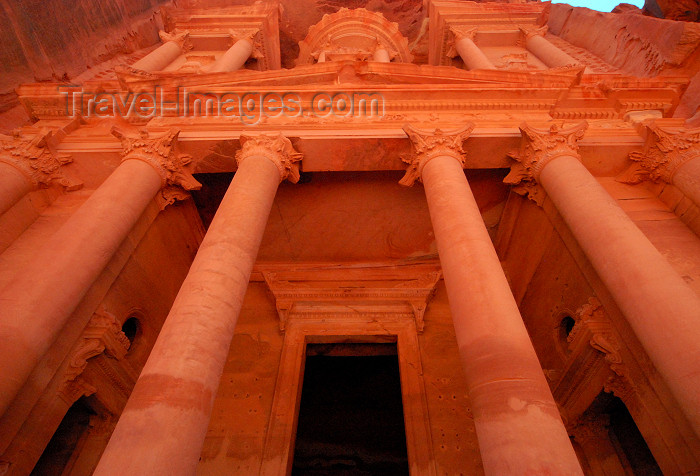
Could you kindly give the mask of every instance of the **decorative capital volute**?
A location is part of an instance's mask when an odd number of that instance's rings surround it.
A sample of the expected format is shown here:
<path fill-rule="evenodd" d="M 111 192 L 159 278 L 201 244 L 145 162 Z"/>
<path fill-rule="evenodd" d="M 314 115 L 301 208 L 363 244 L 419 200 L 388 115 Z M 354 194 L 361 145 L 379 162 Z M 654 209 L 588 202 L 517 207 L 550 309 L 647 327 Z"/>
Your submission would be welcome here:
<path fill-rule="evenodd" d="M 511 167 L 511 172 L 504 178 L 504 183 L 513 185 L 516 193 L 525 194 L 541 206 L 543 199 L 543 193 L 537 184 L 541 172 L 549 162 L 559 157 L 566 156 L 580 158 L 578 151 L 578 142 L 583 136 L 589 124 L 585 121 L 565 129 L 560 129 L 556 124 L 552 124 L 549 129 L 538 129 L 523 123 L 520 127 L 522 138 L 519 151 L 507 154 L 516 161 Z"/>
<path fill-rule="evenodd" d="M 193 46 L 191 42 L 189 37 L 190 33 L 189 31 L 176 31 L 169 33 L 164 31 L 160 31 L 159 35 L 163 43 L 172 42 L 176 43 L 179 46 L 183 53 L 192 50 Z"/>
<path fill-rule="evenodd" d="M 153 137 L 147 130 L 143 129 L 139 132 L 139 136 L 128 135 L 114 126 L 111 133 L 122 141 L 122 161 L 133 160 L 140 160 L 151 165 L 161 178 L 164 190 L 173 187 L 188 190 L 196 190 L 201 188 L 201 184 L 191 174 L 192 159 L 190 155 L 179 153 L 177 144 L 179 133 L 178 129 L 173 129 L 161 135 Z"/>
<path fill-rule="evenodd" d="M 431 131 L 418 129 L 408 124 L 403 125 L 403 129 L 412 143 L 414 153 L 408 157 L 400 157 L 408 166 L 406 173 L 399 183 L 405 186 L 412 186 L 416 181 L 421 179 L 423 169 L 428 161 L 439 156 L 451 156 L 464 167 L 466 159 L 463 143 L 470 135 L 474 127 L 474 123 L 469 123 L 460 129 L 452 131 L 444 131 L 439 128 Z"/>
<path fill-rule="evenodd" d="M 268 159 L 278 168 L 280 175 L 280 182 L 286 179 L 293 183 L 297 183 L 300 177 L 298 163 L 302 158 L 302 154 L 296 151 L 289 140 L 281 134 L 272 135 L 262 134 L 254 136 L 240 135 L 241 149 L 236 152 L 236 160 L 240 167 L 242 161 L 252 156 L 263 156 Z"/>
<path fill-rule="evenodd" d="M 544 36 L 548 30 L 548 26 L 545 26 L 539 27 L 520 27 L 519 29 L 522 35 L 525 40 L 535 36 Z"/>
<path fill-rule="evenodd" d="M 463 39 L 468 39 L 473 41 L 475 37 L 477 32 L 477 28 L 468 28 L 451 26 L 449 29 L 450 33 L 448 37 L 447 50 L 446 56 L 453 58 L 459 55 L 456 48 L 456 43 Z"/>
<path fill-rule="evenodd" d="M 624 173 L 617 177 L 618 181 L 626 183 L 638 183 L 647 180 L 671 182 L 676 171 L 685 163 L 700 156 L 700 128 L 690 129 L 682 129 L 674 131 L 663 129 L 654 122 L 646 123 L 647 135 L 644 147 L 642 152 L 632 152 L 629 157 L 633 163 Z"/>
<path fill-rule="evenodd" d="M 37 188 L 50 186 L 52 182 L 57 182 L 69 191 L 80 189 L 83 184 L 64 172 L 63 166 L 72 162 L 70 155 L 57 152 L 51 144 L 52 132 L 48 129 L 42 129 L 33 138 L 27 138 L 17 131 L 11 136 L 0 135 L 0 161 L 9 164 L 18 170 Z"/>

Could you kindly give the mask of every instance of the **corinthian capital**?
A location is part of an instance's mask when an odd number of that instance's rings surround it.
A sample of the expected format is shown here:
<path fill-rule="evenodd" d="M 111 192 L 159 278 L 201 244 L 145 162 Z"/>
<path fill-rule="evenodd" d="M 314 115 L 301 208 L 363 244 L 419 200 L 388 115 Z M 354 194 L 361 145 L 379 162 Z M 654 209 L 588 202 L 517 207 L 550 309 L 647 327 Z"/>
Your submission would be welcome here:
<path fill-rule="evenodd" d="M 514 185 L 514 191 L 527 196 L 541 206 L 544 194 L 537 184 L 541 172 L 550 161 L 562 156 L 571 156 L 579 158 L 578 149 L 578 142 L 583 136 L 588 126 L 586 121 L 565 129 L 560 129 L 556 124 L 552 124 L 549 129 L 538 129 L 523 123 L 520 127 L 522 137 L 521 146 L 518 152 L 512 152 L 507 154 L 516 161 L 511 167 L 511 171 L 503 181 L 508 184 Z"/>
<path fill-rule="evenodd" d="M 634 163 L 622 174 L 617 179 L 622 182 L 629 183 L 638 183 L 649 179 L 655 181 L 661 180 L 670 183 L 675 173 L 684 163 L 700 156 L 700 128 L 671 131 L 663 129 L 654 122 L 647 125 L 647 138 L 642 152 L 632 152 L 629 157 Z"/>
<path fill-rule="evenodd" d="M 173 42 L 177 44 L 183 52 L 190 51 L 193 47 L 193 46 L 189 38 L 190 32 L 188 31 L 180 31 L 169 33 L 164 31 L 160 31 L 159 35 L 163 43 L 169 42 Z"/>
<path fill-rule="evenodd" d="M 153 137 L 145 129 L 140 131 L 138 136 L 128 135 L 114 127 L 111 133 L 121 140 L 123 149 L 122 154 L 123 161 L 130 160 L 140 160 L 151 165 L 160 176 L 164 188 L 181 188 L 185 190 L 201 189 L 201 185 L 192 175 L 190 170 L 192 163 L 192 157 L 186 154 L 179 153 L 177 142 L 179 134 L 179 130 L 173 129 L 161 135 Z"/>
<path fill-rule="evenodd" d="M 460 129 L 452 131 L 444 131 L 437 129 L 430 131 L 418 129 L 408 124 L 404 125 L 403 129 L 413 144 L 413 153 L 409 158 L 401 157 L 402 161 L 409 165 L 405 175 L 399 183 L 405 186 L 412 186 L 416 180 L 420 180 L 424 166 L 430 160 L 439 156 L 449 156 L 454 158 L 464 167 L 466 158 L 463 143 L 468 138 L 474 127 L 474 123 L 469 123 Z"/>
<path fill-rule="evenodd" d="M 12 136 L 0 136 L 0 161 L 8 164 L 21 171 L 35 187 L 47 187 L 54 181 L 60 184 L 69 191 L 76 190 L 82 187 L 82 182 L 70 177 L 64 173 L 63 166 L 72 162 L 72 158 L 68 155 L 56 152 L 49 144 L 52 133 L 49 129 L 42 129 L 38 134 L 31 138 L 25 137 L 18 132 Z"/>
<path fill-rule="evenodd" d="M 293 183 L 297 183 L 300 177 L 298 163 L 302 158 L 302 154 L 296 151 L 289 140 L 281 134 L 271 135 L 262 134 L 253 136 L 241 135 L 240 138 L 241 148 L 236 154 L 236 160 L 240 167 L 242 161 L 252 156 L 263 156 L 270 160 L 278 169 L 280 174 L 280 181 L 288 180 Z"/>
<path fill-rule="evenodd" d="M 451 58 L 458 56 L 459 52 L 458 54 L 456 47 L 456 43 L 463 39 L 468 39 L 473 41 L 477 33 L 477 29 L 473 27 L 472 28 L 464 27 L 450 26 L 450 33 L 448 37 L 447 50 L 446 55 Z"/>
<path fill-rule="evenodd" d="M 520 27 L 519 29 L 524 38 L 524 39 L 528 39 L 534 36 L 544 36 L 548 30 L 548 26 L 539 27 L 535 27 L 531 26 L 532 27 Z"/>

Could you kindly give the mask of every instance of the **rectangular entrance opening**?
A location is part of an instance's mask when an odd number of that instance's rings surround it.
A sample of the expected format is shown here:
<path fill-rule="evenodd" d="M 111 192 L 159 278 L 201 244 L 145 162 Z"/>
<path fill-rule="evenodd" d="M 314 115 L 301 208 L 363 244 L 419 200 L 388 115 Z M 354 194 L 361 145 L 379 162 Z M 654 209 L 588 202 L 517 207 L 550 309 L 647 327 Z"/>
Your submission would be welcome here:
<path fill-rule="evenodd" d="M 396 344 L 345 343 L 341 344 L 306 344 L 306 359 L 297 428 L 292 476 L 346 475 L 409 475 L 398 357 Z"/>

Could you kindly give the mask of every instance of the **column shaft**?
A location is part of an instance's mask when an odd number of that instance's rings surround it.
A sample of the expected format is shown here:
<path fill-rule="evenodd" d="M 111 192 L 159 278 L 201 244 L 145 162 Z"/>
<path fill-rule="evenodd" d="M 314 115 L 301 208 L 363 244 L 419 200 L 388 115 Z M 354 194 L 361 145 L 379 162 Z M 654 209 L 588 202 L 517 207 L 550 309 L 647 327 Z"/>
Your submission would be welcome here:
<path fill-rule="evenodd" d="M 24 196 L 34 188 L 30 179 L 14 167 L 6 163 L 0 162 L 0 216 L 8 210 Z"/>
<path fill-rule="evenodd" d="M 154 71 L 162 71 L 182 54 L 182 50 L 181 45 L 174 41 L 167 41 L 158 48 L 147 55 L 132 65 L 133 68 L 151 72 Z"/>
<path fill-rule="evenodd" d="M 145 367 L 142 372 L 95 473 L 100 476 L 134 474 L 165 475 L 194 475 L 208 426 L 212 407 L 252 269 L 280 179 L 280 172 L 275 164 L 265 156 L 253 155 L 242 161 L 201 245 L 190 270 L 181 288 Z"/>
<path fill-rule="evenodd" d="M 139 160 L 125 160 L 92 195 L 44 245 L 27 264 L 0 292 L 3 311 L 0 320 L 0 366 L 2 373 L 0 380 L 0 415 L 6 410 L 38 362 L 51 345 L 82 298 L 110 260 L 117 249 L 160 188 L 162 179 L 152 166 Z"/>
<path fill-rule="evenodd" d="M 249 39 L 242 39 L 237 41 L 214 63 L 209 72 L 226 72 L 238 70 L 242 67 L 251 55 L 253 51 L 253 42 Z"/>
<path fill-rule="evenodd" d="M 463 37 L 460 39 L 456 40 L 455 47 L 456 50 L 462 59 L 468 70 L 481 69 L 496 69 L 495 67 L 476 44 L 469 37 Z"/>
<path fill-rule="evenodd" d="M 452 157 L 440 156 L 428 161 L 423 168 L 422 175 L 448 294 L 461 359 L 465 371 L 483 464 L 487 475 L 524 475 L 529 474 L 582 475 L 578 461 L 547 383 L 478 208 L 459 162 Z"/>
<path fill-rule="evenodd" d="M 373 60 L 376 62 L 382 62 L 386 63 L 391 62 L 391 59 L 388 51 L 384 48 L 377 48 L 374 52 L 373 56 Z"/>
<path fill-rule="evenodd" d="M 560 156 L 546 164 L 541 172 L 539 180 L 578 242 L 623 313 L 657 369 L 662 376 L 698 435 L 700 435 L 700 333 L 700 298 L 684 281 L 577 158 L 569 156 Z"/>
<path fill-rule="evenodd" d="M 672 183 L 685 195 L 699 207 L 700 207 L 700 157 L 697 157 L 682 164 L 675 172 L 672 177 Z"/>
<path fill-rule="evenodd" d="M 560 67 L 579 64 L 578 61 L 557 47 L 541 35 L 531 35 L 525 42 L 526 48 L 536 56 L 549 67 Z"/>

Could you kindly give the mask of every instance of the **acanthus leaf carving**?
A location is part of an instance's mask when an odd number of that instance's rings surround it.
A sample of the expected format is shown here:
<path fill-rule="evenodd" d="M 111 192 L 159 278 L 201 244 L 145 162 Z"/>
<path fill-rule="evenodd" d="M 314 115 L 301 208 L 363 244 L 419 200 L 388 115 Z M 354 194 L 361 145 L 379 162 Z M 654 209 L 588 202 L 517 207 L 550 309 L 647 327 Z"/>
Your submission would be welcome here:
<path fill-rule="evenodd" d="M 449 34 L 447 42 L 447 47 L 446 56 L 450 58 L 456 58 L 459 54 L 456 47 L 456 43 L 465 38 L 473 41 L 478 30 L 474 27 L 461 27 L 453 25 L 449 27 Z"/>
<path fill-rule="evenodd" d="M 408 157 L 401 157 L 402 161 L 408 165 L 406 173 L 399 183 L 405 186 L 412 186 L 416 181 L 421 179 L 422 171 L 428 161 L 439 156 L 449 156 L 454 158 L 464 167 L 466 163 L 466 157 L 463 143 L 470 135 L 474 127 L 474 123 L 469 123 L 459 129 L 452 131 L 444 131 L 438 128 L 432 131 L 418 129 L 409 124 L 403 125 L 403 130 L 411 141 L 413 148 L 413 154 Z"/>
<path fill-rule="evenodd" d="M 179 133 L 178 129 L 172 129 L 165 133 L 156 137 L 151 137 L 150 133 L 144 129 L 139 131 L 139 136 L 128 135 L 117 128 L 113 126 L 111 133 L 122 141 L 122 161 L 131 160 L 141 160 L 152 166 L 161 177 L 163 188 L 180 188 L 187 191 L 200 189 L 201 185 L 194 177 L 191 172 L 192 164 L 192 157 L 187 154 L 180 154 L 177 145 Z M 173 194 L 169 192 L 164 197 L 166 201 L 189 197 L 188 193 Z"/>
<path fill-rule="evenodd" d="M 242 161 L 252 156 L 263 156 L 269 159 L 278 168 L 280 175 L 280 181 L 288 180 L 293 183 L 297 183 L 300 179 L 299 166 L 298 162 L 301 161 L 303 155 L 295 150 L 289 139 L 280 134 L 272 135 L 261 134 L 256 136 L 240 135 L 241 148 L 236 153 L 236 160 L 240 167 Z"/>
<path fill-rule="evenodd" d="M 527 196 L 541 206 L 545 195 L 543 190 L 538 183 L 540 173 L 549 162 L 561 156 L 570 156 L 580 159 L 578 152 L 578 141 L 583 137 L 588 126 L 588 122 L 584 121 L 568 128 L 561 128 L 556 124 L 551 124 L 548 130 L 535 128 L 525 123 L 521 124 L 520 129 L 522 137 L 520 149 L 516 152 L 509 152 L 509 156 L 516 161 L 511 167 L 511 172 L 504 178 L 504 183 L 512 185 L 515 192 Z"/>
<path fill-rule="evenodd" d="M 618 181 L 625 183 L 636 184 L 646 180 L 671 182 L 674 174 L 684 163 L 700 156 L 700 128 L 672 131 L 661 128 L 654 122 L 646 123 L 647 135 L 643 151 L 630 153 L 629 158 L 633 163 L 621 174 L 617 177 Z"/>
<path fill-rule="evenodd" d="M 115 316 L 101 307 L 94 314 L 83 332 L 79 341 L 68 356 L 68 367 L 64 370 L 58 392 L 61 397 L 71 404 L 83 395 L 87 396 L 96 392 L 94 387 L 80 377 L 87 366 L 88 360 L 103 353 L 112 358 L 120 360 L 125 356 L 130 346 L 130 342 L 123 332 Z"/>
<path fill-rule="evenodd" d="M 35 187 L 49 187 L 54 180 L 68 191 L 78 190 L 83 186 L 82 182 L 68 175 L 64 171 L 63 166 L 72 162 L 70 155 L 57 152 L 51 144 L 52 134 L 51 129 L 41 129 L 33 138 L 26 138 L 20 131 L 13 132 L 13 136 L 0 135 L 0 162 L 4 162 L 14 167 L 27 177 Z"/>

